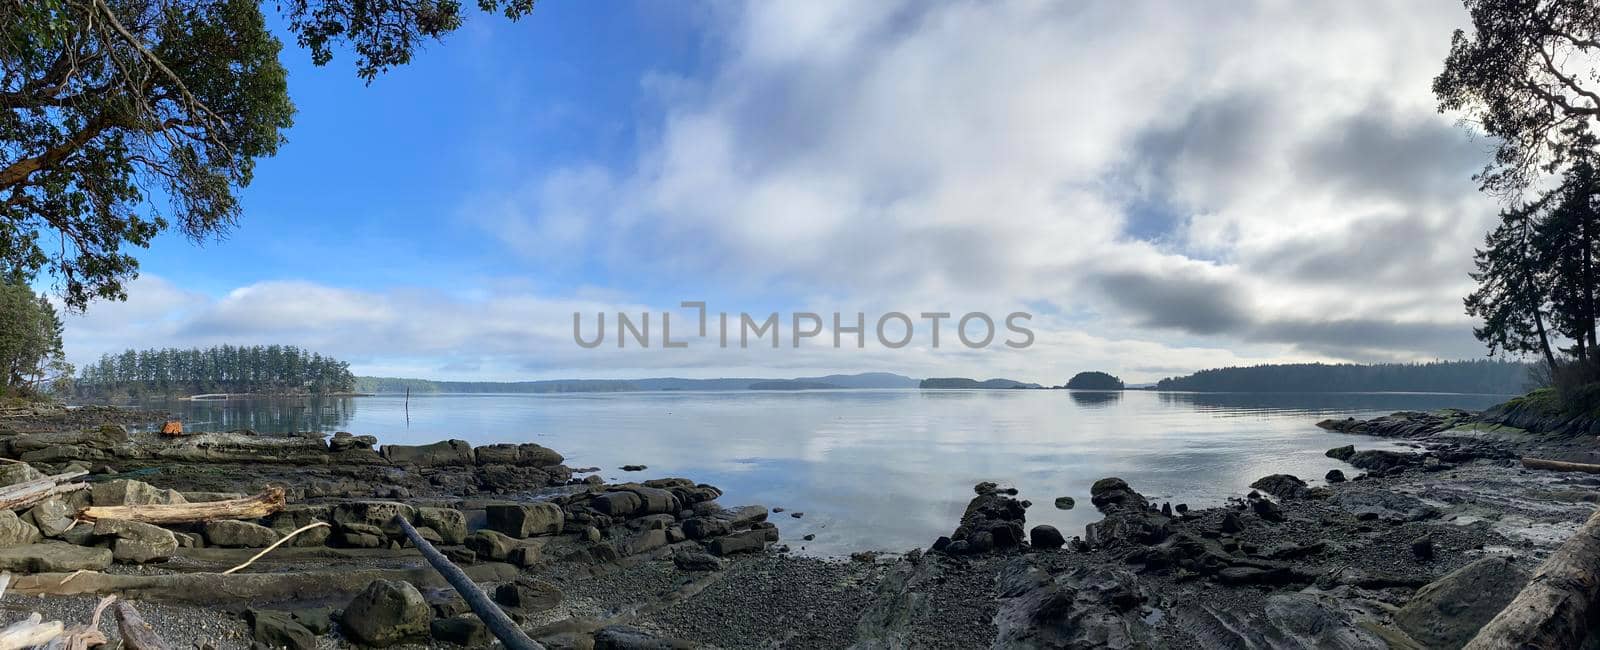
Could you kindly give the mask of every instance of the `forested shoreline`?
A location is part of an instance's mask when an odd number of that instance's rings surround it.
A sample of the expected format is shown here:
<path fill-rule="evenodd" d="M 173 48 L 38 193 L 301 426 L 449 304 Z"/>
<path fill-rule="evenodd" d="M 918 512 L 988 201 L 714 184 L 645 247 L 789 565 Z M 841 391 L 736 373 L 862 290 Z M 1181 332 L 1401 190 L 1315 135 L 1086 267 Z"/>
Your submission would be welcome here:
<path fill-rule="evenodd" d="M 207 348 L 127 350 L 119 354 L 105 354 L 95 363 L 84 367 L 71 390 L 73 396 L 82 399 L 128 399 L 220 393 L 241 393 L 279 395 L 348 393 L 355 389 L 356 381 L 346 362 L 293 346 L 274 345 L 243 346 L 224 345 Z"/>
<path fill-rule="evenodd" d="M 1534 379 L 1529 375 L 1532 365 L 1520 362 L 1492 360 L 1468 360 L 1405 364 L 1278 364 L 1208 369 L 1187 376 L 1163 379 L 1156 384 L 1155 390 L 1168 391 L 1225 392 L 1420 392 L 1514 394 L 1523 392 Z"/>

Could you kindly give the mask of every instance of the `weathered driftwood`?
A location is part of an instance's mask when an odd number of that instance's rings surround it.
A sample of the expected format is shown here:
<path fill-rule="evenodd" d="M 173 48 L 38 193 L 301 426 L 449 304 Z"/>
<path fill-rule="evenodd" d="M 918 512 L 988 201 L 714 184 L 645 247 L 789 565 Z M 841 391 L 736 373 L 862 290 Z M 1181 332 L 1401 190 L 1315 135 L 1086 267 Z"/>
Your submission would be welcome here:
<path fill-rule="evenodd" d="M 1589 629 L 1590 618 L 1600 586 L 1600 511 L 1596 511 L 1577 531 L 1540 565 L 1527 585 L 1514 599 L 1483 627 L 1465 647 L 1470 650 L 1488 650 L 1504 648 L 1581 648 Z"/>
<path fill-rule="evenodd" d="M 286 504 L 284 489 L 270 486 L 266 491 L 255 496 L 221 501 L 195 503 L 112 506 L 90 506 L 79 511 L 78 518 L 89 521 L 104 519 L 128 520 L 154 524 L 166 524 L 235 519 L 257 519 L 282 510 Z"/>
<path fill-rule="evenodd" d="M 87 484 L 79 483 L 61 484 L 67 481 L 84 475 L 88 472 L 76 471 L 36 479 L 0 488 L 0 509 L 16 509 L 27 507 L 54 495 L 86 488 Z"/>
<path fill-rule="evenodd" d="M 479 588 L 475 582 L 420 535 L 404 516 L 396 515 L 392 520 L 435 569 L 457 592 L 494 635 L 510 650 L 544 650 L 543 646 L 529 637 Z"/>
<path fill-rule="evenodd" d="M 1540 469 L 1558 471 L 1596 473 L 1600 473 L 1600 464 L 1582 463 L 1524 457 L 1521 461 L 1523 466 L 1530 469 Z"/>
<path fill-rule="evenodd" d="M 86 650 L 90 648 L 107 644 L 108 640 L 99 629 L 100 621 L 103 613 L 116 599 L 116 595 L 108 595 L 101 599 L 93 611 L 90 622 L 85 625 L 75 625 L 66 629 L 65 633 L 48 643 L 47 650 Z"/>
<path fill-rule="evenodd" d="M 150 625 L 142 619 L 135 608 L 128 601 L 116 601 L 113 607 L 123 647 L 133 650 L 171 650 L 171 646 L 158 636 Z"/>
<path fill-rule="evenodd" d="M 62 634 L 65 625 L 59 621 L 42 622 L 42 616 L 38 613 L 32 613 L 28 618 L 0 629 L 0 650 L 18 650 L 46 644 Z"/>

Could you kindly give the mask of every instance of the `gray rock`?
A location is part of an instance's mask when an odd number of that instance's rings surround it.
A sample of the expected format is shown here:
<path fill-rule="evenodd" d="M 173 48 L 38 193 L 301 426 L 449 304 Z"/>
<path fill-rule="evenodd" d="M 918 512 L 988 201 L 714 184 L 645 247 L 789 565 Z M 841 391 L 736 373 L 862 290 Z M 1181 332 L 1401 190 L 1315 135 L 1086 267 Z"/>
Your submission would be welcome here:
<path fill-rule="evenodd" d="M 470 466 L 477 463 L 471 445 L 464 441 L 452 439 L 425 445 L 383 445 L 382 456 L 391 462 L 397 464 L 407 464 L 420 467 L 458 466 Z"/>
<path fill-rule="evenodd" d="M 1055 527 L 1048 525 L 1039 525 L 1032 528 L 1030 532 L 1030 541 L 1033 547 L 1043 549 L 1054 549 L 1061 548 L 1065 543 L 1064 537 Z"/>
<path fill-rule="evenodd" d="M 99 571 L 107 568 L 114 561 L 111 549 L 75 545 L 70 543 L 52 542 L 0 548 L 0 571 L 11 571 L 21 573 L 66 572 L 81 570 Z"/>
<path fill-rule="evenodd" d="M 638 513 L 643 506 L 643 501 L 640 496 L 630 491 L 615 491 L 597 495 L 589 501 L 589 506 L 596 511 L 606 515 L 626 517 Z"/>
<path fill-rule="evenodd" d="M 40 531 L 32 524 L 24 520 L 13 511 L 5 510 L 0 510 L 0 547 L 6 547 L 33 544 L 41 539 Z"/>
<path fill-rule="evenodd" d="M 1124 648 L 1149 647 L 1151 635 L 1148 624 L 1144 622 L 1141 603 L 1146 599 L 1136 577 L 1125 568 L 1106 566 L 1079 567 L 1053 576 L 1016 559 L 1005 566 L 998 576 L 996 586 L 999 605 L 994 621 L 996 632 L 991 648 Z"/>
<path fill-rule="evenodd" d="M 7 463 L 0 466 L 0 486 L 7 486 L 43 478 L 43 474 L 25 463 Z"/>
<path fill-rule="evenodd" d="M 1325 476 L 1326 481 L 1331 484 L 1345 482 L 1347 479 L 1343 472 L 1339 469 L 1335 468 L 1328 471 Z"/>
<path fill-rule="evenodd" d="M 1054 505 L 1057 509 L 1064 510 L 1072 510 L 1075 506 L 1075 498 L 1068 496 L 1062 496 L 1056 498 L 1054 501 Z"/>
<path fill-rule="evenodd" d="M 294 620 L 289 613 L 275 610 L 263 610 L 251 608 L 246 610 L 244 617 L 251 627 L 252 640 L 261 646 L 268 648 L 289 648 L 293 650 L 313 650 L 316 646 L 315 638 L 311 631 Z"/>
<path fill-rule="evenodd" d="M 75 522 L 74 513 L 65 500 L 58 496 L 53 496 L 37 504 L 29 510 L 24 519 L 36 526 L 40 533 L 47 537 L 57 537 L 73 526 Z"/>
<path fill-rule="evenodd" d="M 1287 474 L 1273 474 L 1261 478 L 1252 483 L 1250 487 L 1284 499 L 1296 499 L 1305 498 L 1310 495 L 1309 485 L 1297 477 Z"/>
<path fill-rule="evenodd" d="M 125 479 L 119 479 L 95 484 L 90 488 L 92 503 L 97 506 L 111 506 L 188 503 L 182 494 L 174 490 L 162 490 L 140 481 Z"/>
<path fill-rule="evenodd" d="M 341 618 L 342 630 L 355 640 L 372 646 L 383 647 L 427 635 L 433 612 L 419 591 L 408 582 L 378 580 L 371 583 L 352 600 L 344 610 Z"/>
<path fill-rule="evenodd" d="M 555 585 L 526 576 L 519 576 L 511 582 L 498 586 L 494 593 L 494 600 L 501 605 L 527 612 L 543 611 L 559 606 L 565 595 Z"/>
<path fill-rule="evenodd" d="M 1391 645 L 1355 621 L 1336 602 L 1310 593 L 1273 594 L 1267 598 L 1266 617 L 1268 625 L 1296 642 L 1279 641 L 1279 646 L 1339 650 L 1387 650 Z"/>
<path fill-rule="evenodd" d="M 372 530 L 364 530 L 352 527 L 362 525 L 375 527 L 389 537 L 398 538 L 402 536 L 398 527 L 391 523 L 393 517 L 398 514 L 409 520 L 414 520 L 416 516 L 415 508 L 406 504 L 387 501 L 358 501 L 337 504 L 332 510 L 330 516 L 334 524 L 344 530 L 350 530 L 372 534 Z"/>
<path fill-rule="evenodd" d="M 464 543 L 467 548 L 475 552 L 478 559 L 483 560 L 506 561 L 514 550 L 519 547 L 518 541 L 502 533 L 485 529 L 476 531 L 467 537 Z"/>
<path fill-rule="evenodd" d="M 723 568 L 723 561 L 714 555 L 700 551 L 690 551 L 686 550 L 675 553 L 673 559 L 675 565 L 679 570 L 697 572 L 719 570 Z"/>
<path fill-rule="evenodd" d="M 641 508 L 638 512 L 649 514 L 676 513 L 681 509 L 680 501 L 672 492 L 665 489 L 646 487 L 635 487 L 628 490 L 639 496 L 641 503 Z"/>
<path fill-rule="evenodd" d="M 737 553 L 750 552 L 757 552 L 764 549 L 767 538 L 765 531 L 759 530 L 749 530 L 714 539 L 707 547 L 710 552 L 719 556 L 726 556 Z"/>
<path fill-rule="evenodd" d="M 1395 624 L 1417 641 L 1428 647 L 1461 647 L 1486 623 L 1510 602 L 1529 579 L 1528 573 L 1504 558 L 1492 557 L 1472 562 L 1420 588 L 1394 616 Z"/>
<path fill-rule="evenodd" d="M 521 444 L 497 444 L 479 447 L 475 450 L 477 463 L 481 465 L 499 464 L 532 467 L 547 467 L 561 464 L 564 460 L 563 456 L 555 451 L 533 443 Z"/>
<path fill-rule="evenodd" d="M 604 627 L 593 634 L 594 650 L 687 650 L 693 648 L 693 644 L 680 640 L 660 636 L 631 626 L 615 625 Z"/>
<path fill-rule="evenodd" d="M 486 506 L 487 526 L 491 529 L 519 539 L 542 535 L 560 534 L 564 521 L 564 514 L 561 508 L 553 503 L 541 502 L 542 503 L 498 504 Z"/>
<path fill-rule="evenodd" d="M 203 530 L 207 543 L 213 546 L 236 548 L 263 548 L 277 542 L 281 536 L 271 528 L 248 522 L 231 520 L 217 520 L 204 523 Z"/>
<path fill-rule="evenodd" d="M 486 647 L 490 645 L 491 638 L 487 627 L 476 615 L 468 613 L 446 618 L 435 619 L 430 624 L 431 637 L 436 641 L 471 647 Z"/>
<path fill-rule="evenodd" d="M 418 507 L 416 511 L 418 524 L 431 528 L 438 533 L 443 543 L 449 545 L 459 545 L 465 540 L 468 531 L 465 515 L 459 510 L 447 508 Z"/>
<path fill-rule="evenodd" d="M 1436 517 L 1440 514 L 1437 509 L 1412 496 L 1382 489 L 1352 490 L 1346 489 L 1341 491 L 1333 497 L 1333 502 L 1341 508 L 1361 519 L 1381 519 L 1399 521 L 1418 521 Z"/>
<path fill-rule="evenodd" d="M 103 519 L 97 521 L 93 528 L 94 535 L 101 537 L 111 537 L 115 539 L 112 547 L 114 559 L 119 562 L 142 563 L 165 560 L 171 557 L 178 547 L 178 541 L 172 532 L 160 527 L 142 522 Z"/>

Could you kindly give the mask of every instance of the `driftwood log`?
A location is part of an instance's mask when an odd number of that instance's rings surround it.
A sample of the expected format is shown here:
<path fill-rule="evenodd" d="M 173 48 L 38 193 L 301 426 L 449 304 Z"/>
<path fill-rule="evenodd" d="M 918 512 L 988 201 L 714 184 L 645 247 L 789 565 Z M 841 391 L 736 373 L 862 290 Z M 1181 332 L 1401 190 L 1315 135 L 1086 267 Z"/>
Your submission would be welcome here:
<path fill-rule="evenodd" d="M 1465 647 L 1469 650 L 1489 650 L 1505 648 L 1581 648 L 1590 627 L 1590 619 L 1600 587 L 1600 511 L 1596 511 L 1578 530 L 1538 567 L 1530 581 L 1516 597 L 1481 629 Z"/>
<path fill-rule="evenodd" d="M 130 520 L 153 524 L 167 524 L 236 519 L 258 519 L 282 510 L 286 504 L 284 489 L 270 486 L 266 491 L 254 496 L 220 501 L 195 503 L 112 506 L 91 506 L 78 511 L 78 518 L 87 521 L 102 519 Z"/>
<path fill-rule="evenodd" d="M 123 647 L 133 650 L 171 650 L 171 646 L 158 636 L 150 625 L 142 619 L 135 608 L 125 600 L 115 601 L 113 607 Z"/>
<path fill-rule="evenodd" d="M 1582 463 L 1524 457 L 1521 461 L 1523 466 L 1530 469 L 1538 469 L 1558 471 L 1596 473 L 1600 473 L 1600 464 Z"/>
<path fill-rule="evenodd" d="M 86 488 L 88 484 L 80 483 L 61 484 L 67 481 L 85 475 L 85 471 L 77 471 L 48 476 L 0 488 L 0 509 L 16 509 L 27 507 L 54 495 Z"/>
<path fill-rule="evenodd" d="M 421 536 L 404 516 L 396 515 L 392 520 L 433 567 L 457 592 L 491 632 L 509 650 L 544 650 L 544 646 L 533 640 L 493 602 L 488 597 L 472 579 Z"/>

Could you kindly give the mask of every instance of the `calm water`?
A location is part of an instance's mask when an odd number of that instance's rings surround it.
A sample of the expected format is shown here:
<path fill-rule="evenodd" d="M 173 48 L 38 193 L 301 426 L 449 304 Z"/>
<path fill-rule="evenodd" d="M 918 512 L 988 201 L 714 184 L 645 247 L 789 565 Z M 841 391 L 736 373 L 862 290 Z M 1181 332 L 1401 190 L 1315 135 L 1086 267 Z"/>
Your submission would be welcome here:
<path fill-rule="evenodd" d="M 173 402 L 160 406 L 183 413 L 187 428 L 200 431 L 250 428 L 258 431 L 337 430 L 376 435 L 383 443 L 422 443 L 457 437 L 475 443 L 534 441 L 562 452 L 572 467 L 599 466 L 607 480 L 683 476 L 722 487 L 725 505 L 757 503 L 806 513 L 802 519 L 775 515 L 787 542 L 810 553 L 840 554 L 858 550 L 924 547 L 953 528 L 976 483 L 986 479 L 1012 485 L 1033 502 L 1028 523 L 1053 523 L 1070 537 L 1099 517 L 1088 504 L 1088 487 L 1098 478 L 1118 475 L 1152 498 L 1205 507 L 1248 491 L 1247 484 L 1264 475 L 1284 471 L 1316 483 L 1329 468 L 1346 466 L 1322 455 L 1327 448 L 1347 444 L 1370 448 L 1391 442 L 1325 432 L 1313 426 L 1318 419 L 1448 407 L 1481 408 L 1505 399 L 1497 396 L 1418 394 L 1284 394 L 1088 393 L 1060 391 L 860 390 L 856 391 L 631 393 L 536 395 L 413 395 L 407 412 L 402 395 L 289 401 Z M 1073 496 L 1081 505 L 1070 512 L 1052 508 L 1055 496 Z M 616 469 L 623 464 L 648 464 L 648 471 L 628 474 Z"/>

